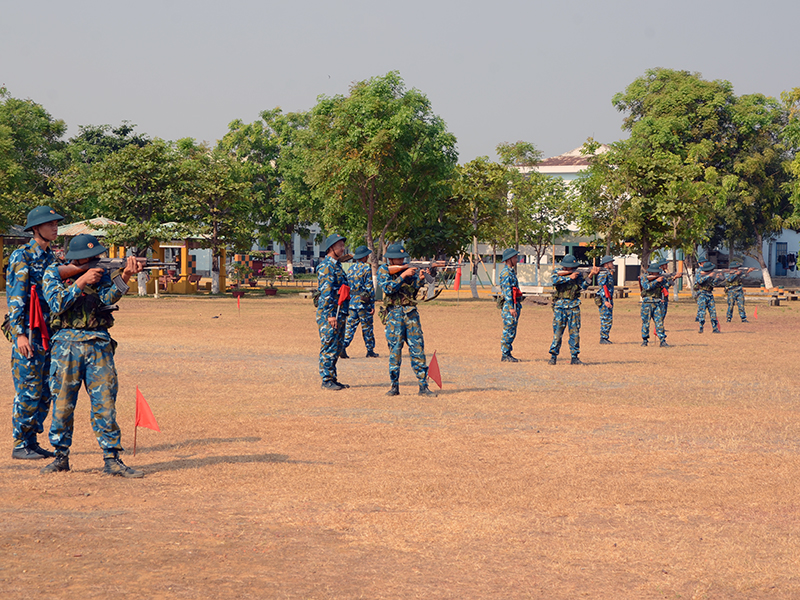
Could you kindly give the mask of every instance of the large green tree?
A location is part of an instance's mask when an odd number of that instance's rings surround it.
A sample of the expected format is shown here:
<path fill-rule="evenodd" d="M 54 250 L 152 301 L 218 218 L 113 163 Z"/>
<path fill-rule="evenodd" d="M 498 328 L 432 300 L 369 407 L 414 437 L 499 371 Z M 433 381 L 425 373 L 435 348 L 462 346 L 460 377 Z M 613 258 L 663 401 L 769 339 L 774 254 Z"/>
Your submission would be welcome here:
<path fill-rule="evenodd" d="M 610 152 L 591 158 L 592 167 L 582 178 L 597 178 L 591 182 L 581 181 L 583 207 L 581 223 L 586 233 L 612 233 L 620 237 L 609 245 L 628 241 L 646 264 L 654 248 L 682 248 L 691 256 L 697 246 L 707 239 L 715 202 L 726 195 L 721 176 L 729 161 L 730 150 L 735 143 L 733 120 L 734 94 L 729 81 L 705 81 L 700 74 L 661 68 L 649 70 L 613 98 L 614 107 L 626 114 L 622 127 L 631 134 L 628 139 L 612 144 Z M 603 209 L 595 220 L 593 205 L 599 201 Z"/>
<path fill-rule="evenodd" d="M 43 106 L 29 99 L 18 99 L 11 96 L 5 87 L 0 87 L 0 229 L 5 230 L 11 223 L 23 223 L 27 212 L 38 204 L 49 203 L 59 210 L 66 209 L 53 201 L 52 179 L 59 169 L 59 162 L 65 143 L 62 138 L 66 130 L 66 122 L 53 118 Z"/>
<path fill-rule="evenodd" d="M 472 266 L 470 282 L 473 298 L 478 298 L 477 285 L 479 259 L 478 240 L 490 240 L 495 237 L 496 228 L 507 212 L 510 177 L 509 171 L 505 166 L 491 161 L 484 156 L 457 167 L 453 185 L 453 202 L 462 223 L 466 226 L 472 238 L 471 257 Z"/>
<path fill-rule="evenodd" d="M 430 214 L 431 205 L 441 201 L 456 162 L 455 137 L 449 133 L 443 120 L 434 114 L 428 98 L 416 89 L 407 90 L 397 71 L 386 75 L 355 83 L 347 96 L 321 97 L 311 113 L 308 130 L 303 137 L 303 151 L 307 181 L 322 204 L 321 222 L 326 230 L 338 229 L 348 233 L 353 245 L 356 238 L 362 238 L 371 249 L 374 270 L 388 240 L 397 239 L 397 233 L 419 224 Z"/>

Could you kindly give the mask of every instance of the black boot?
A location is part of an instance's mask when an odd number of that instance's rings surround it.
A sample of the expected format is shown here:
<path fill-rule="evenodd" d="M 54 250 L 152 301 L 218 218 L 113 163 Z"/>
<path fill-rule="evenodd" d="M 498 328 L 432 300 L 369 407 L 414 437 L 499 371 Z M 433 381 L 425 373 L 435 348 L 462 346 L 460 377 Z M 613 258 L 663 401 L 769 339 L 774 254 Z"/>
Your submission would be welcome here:
<path fill-rule="evenodd" d="M 643 342 L 641 344 L 642 347 L 647 347 L 648 345 L 648 340 L 643 340 Z"/>
<path fill-rule="evenodd" d="M 339 358 L 342 359 L 349 359 L 349 357 L 347 353 L 345 348 L 343 348 L 340 353 Z"/>
<path fill-rule="evenodd" d="M 395 396 L 399 395 L 399 384 L 397 383 L 393 383 L 390 389 L 386 394 L 388 396 Z"/>
<path fill-rule="evenodd" d="M 372 350 L 368 350 L 366 356 L 368 358 L 379 358 L 379 355 Z"/>
<path fill-rule="evenodd" d="M 519 360 L 511 355 L 509 354 L 507 355 L 503 355 L 501 358 L 501 362 L 510 362 L 514 363 L 519 362 Z"/>
<path fill-rule="evenodd" d="M 324 381 L 321 387 L 328 390 L 337 391 L 345 389 L 345 386 L 341 384 L 336 381 Z"/>
<path fill-rule="evenodd" d="M 34 446 L 21 446 L 17 447 L 12 450 L 12 459 L 23 460 L 38 460 L 52 457 L 55 455 L 41 448 L 38 445 Z"/>
<path fill-rule="evenodd" d="M 55 460 L 41 469 L 40 472 L 44 474 L 59 472 L 63 472 L 70 471 L 68 456 L 62 456 L 60 455 L 55 457 Z"/>
<path fill-rule="evenodd" d="M 582 365 L 580 366 L 586 365 L 576 356 L 572 356 L 570 364 L 573 365 Z"/>
<path fill-rule="evenodd" d="M 712 325 L 713 329 L 712 328 L 712 333 L 721 333 L 721 331 L 719 328 L 718 322 L 716 321 L 712 321 Z"/>
<path fill-rule="evenodd" d="M 548 362 L 549 365 L 556 365 L 557 363 L 557 355 L 553 354 L 551 354 L 551 357 L 549 361 Z"/>
<path fill-rule="evenodd" d="M 427 383 L 425 383 L 420 385 L 418 395 L 420 396 L 437 397 L 437 394 L 429 389 Z"/>
<path fill-rule="evenodd" d="M 601 338 L 600 340 L 600 344 L 612 344 L 612 343 L 609 339 L 605 338 Z"/>
<path fill-rule="evenodd" d="M 704 329 L 704 326 L 702 322 L 699 327 L 699 329 L 698 333 L 702 334 Z"/>
<path fill-rule="evenodd" d="M 112 457 L 104 458 L 104 466 L 103 473 L 108 475 L 119 476 L 127 478 L 140 478 L 144 477 L 144 473 L 142 471 L 138 471 L 126 466 L 116 453 L 113 457 Z"/>
<path fill-rule="evenodd" d="M 670 346 L 666 341 L 665 339 L 660 341 L 660 347 L 670 347 Z"/>

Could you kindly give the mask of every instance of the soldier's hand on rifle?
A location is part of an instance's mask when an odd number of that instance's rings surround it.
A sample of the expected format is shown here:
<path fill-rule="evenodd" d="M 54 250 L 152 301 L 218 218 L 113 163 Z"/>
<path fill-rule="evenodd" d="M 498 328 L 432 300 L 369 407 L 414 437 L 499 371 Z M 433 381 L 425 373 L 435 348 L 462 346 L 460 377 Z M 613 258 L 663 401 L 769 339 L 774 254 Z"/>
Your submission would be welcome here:
<path fill-rule="evenodd" d="M 145 261 L 140 261 L 137 257 L 129 256 L 126 260 L 126 264 L 124 268 L 123 274 L 129 277 L 133 275 L 137 274 L 143 270 Z"/>
<path fill-rule="evenodd" d="M 101 278 L 105 271 L 101 268 L 93 268 L 88 270 L 76 280 L 75 284 L 77 285 L 79 289 L 83 290 L 86 285 L 93 285 L 100 281 Z"/>
<path fill-rule="evenodd" d="M 590 277 L 599 273 L 601 269 L 601 267 L 597 265 L 594 265 L 591 269 L 588 275 L 590 276 Z"/>
<path fill-rule="evenodd" d="M 400 274 L 403 279 L 407 279 L 413 277 L 416 273 L 418 269 L 416 268 L 418 267 L 410 267 L 406 269 Z"/>

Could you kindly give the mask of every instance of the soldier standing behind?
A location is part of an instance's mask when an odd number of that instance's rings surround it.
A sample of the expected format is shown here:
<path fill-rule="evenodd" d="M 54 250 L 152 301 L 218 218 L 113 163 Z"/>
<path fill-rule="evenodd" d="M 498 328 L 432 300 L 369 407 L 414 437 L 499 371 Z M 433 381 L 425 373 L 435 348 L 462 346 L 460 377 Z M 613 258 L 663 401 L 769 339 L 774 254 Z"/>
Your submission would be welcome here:
<path fill-rule="evenodd" d="M 699 333 L 703 333 L 705 320 L 705 313 L 707 310 L 713 327 L 713 333 L 720 333 L 713 294 L 715 279 L 714 271 L 715 265 L 709 261 L 705 261 L 700 268 L 700 273 L 696 276 L 695 288 L 697 292 L 697 301 L 698 309 L 696 319 L 699 323 Z"/>
<path fill-rule="evenodd" d="M 43 431 L 43 424 L 51 405 L 51 391 L 49 385 L 50 356 L 49 343 L 47 350 L 42 338 L 50 333 L 42 330 L 38 335 L 29 326 L 31 322 L 31 292 L 35 289 L 46 327 L 49 322 L 50 310 L 42 295 L 42 281 L 45 270 L 57 261 L 50 245 L 58 236 L 58 222 L 65 218 L 47 206 L 39 206 L 28 213 L 25 231 L 33 231 L 33 238 L 29 243 L 13 252 L 9 258 L 7 300 L 9 311 L 9 335 L 13 344 L 11 360 L 11 367 L 15 390 L 13 406 L 12 425 L 14 444 L 12 454 L 12 459 L 41 459 L 53 457 L 53 453 L 40 447 L 36 436 Z"/>
<path fill-rule="evenodd" d="M 668 277 L 670 276 L 666 270 L 669 262 L 665 259 L 661 259 L 657 264 L 661 273 L 666 277 L 662 287 L 663 316 L 662 320 L 665 320 L 667 315 L 669 303 L 669 288 L 671 281 Z"/>
<path fill-rule="evenodd" d="M 362 245 L 357 248 L 353 256 L 354 263 L 347 275 L 351 295 L 345 333 L 340 358 L 349 358 L 346 351 L 353 339 L 359 323 L 361 324 L 362 334 L 367 351 L 366 358 L 376 358 L 380 356 L 374 352 L 375 342 L 373 327 L 375 295 L 372 279 L 372 271 L 366 261 L 371 252 L 367 247 Z"/>
<path fill-rule="evenodd" d="M 601 269 L 597 278 L 597 284 L 599 287 L 597 294 L 600 320 L 600 344 L 612 344 L 609 337 L 613 322 L 614 269 L 613 256 L 607 255 L 601 258 L 599 262 Z"/>
<path fill-rule="evenodd" d="M 317 267 L 319 297 L 316 316 L 321 342 L 319 361 L 319 372 L 322 379 L 322 388 L 336 391 L 350 387 L 337 381 L 336 364 L 342 351 L 345 327 L 349 306 L 346 300 L 339 306 L 339 289 L 348 282 L 339 260 L 345 253 L 345 238 L 337 234 L 330 234 L 325 241 L 323 248 L 326 254 Z"/>
<path fill-rule="evenodd" d="M 663 290 L 668 281 L 662 273 L 658 263 L 651 263 L 646 272 L 640 274 L 641 296 L 641 312 L 642 326 L 641 330 L 642 340 L 642 346 L 647 346 L 650 332 L 650 320 L 654 322 L 657 336 L 660 340 L 660 347 L 669 347 L 666 341 L 666 335 L 664 327 L 664 311 Z"/>
<path fill-rule="evenodd" d="M 424 350 L 424 340 L 418 311 L 416 307 L 416 295 L 421 285 L 422 271 L 418 275 L 416 267 L 408 267 L 394 275 L 390 272 L 390 265 L 400 267 L 409 256 L 401 244 L 397 243 L 389 245 L 385 254 L 388 264 L 383 264 L 377 269 L 378 283 L 384 294 L 384 305 L 381 311 L 381 318 L 385 326 L 386 338 L 390 348 L 389 367 L 391 387 L 386 395 L 393 396 L 399 395 L 399 382 L 403 343 L 408 342 L 412 368 L 419 382 L 419 396 L 437 396 L 428 386 L 427 377 L 428 372 Z"/>
<path fill-rule="evenodd" d="M 745 304 L 742 280 L 746 275 L 755 270 L 754 268 L 743 269 L 741 262 L 735 261 L 730 266 L 732 271 L 725 276 L 725 288 L 727 299 L 727 322 L 731 322 L 733 314 L 734 304 L 738 306 L 739 315 L 743 324 L 748 322 L 745 309 Z"/>
<path fill-rule="evenodd" d="M 551 357 L 548 364 L 555 365 L 559 354 L 564 330 L 569 328 L 569 341 L 572 365 L 581 365 L 585 364 L 578 358 L 580 350 L 580 292 L 588 287 L 588 283 L 577 269 L 578 263 L 573 255 L 569 254 L 564 257 L 560 265 L 561 269 L 552 273 L 552 284 L 554 288 L 554 299 L 553 303 L 554 317 L 553 324 L 554 336 L 550 349 Z M 593 266 L 589 273 L 589 277 L 598 273 L 600 269 L 598 266 Z"/>
<path fill-rule="evenodd" d="M 50 383 L 53 394 L 53 413 L 49 439 L 56 450 L 55 460 L 42 469 L 42 473 L 69 471 L 69 453 L 72 442 L 75 406 L 81 386 L 85 387 L 91 403 L 91 420 L 93 429 L 103 453 L 105 474 L 140 479 L 144 474 L 125 465 L 119 457 L 122 450 L 120 429 L 116 421 L 117 374 L 114 363 L 114 352 L 117 345 L 107 331 L 113 324 L 112 305 L 120 300 L 127 289 L 126 285 L 132 275 L 142 271 L 142 264 L 130 256 L 121 276 L 125 289 L 120 289 L 103 268 L 88 269 L 73 282 L 63 281 L 57 265 L 50 265 L 44 275 L 44 294 L 53 314 L 51 322 L 54 331 Z M 72 239 L 66 257 L 76 265 L 83 265 L 106 251 L 93 235 L 81 234 Z"/>
<path fill-rule="evenodd" d="M 502 362 L 520 362 L 512 354 L 513 343 L 516 336 L 518 322 L 522 306 L 521 303 L 522 297 L 515 268 L 518 262 L 518 251 L 509 247 L 502 255 L 502 260 L 505 264 L 500 274 L 500 289 L 503 299 L 502 313 L 503 329 L 501 344 Z"/>

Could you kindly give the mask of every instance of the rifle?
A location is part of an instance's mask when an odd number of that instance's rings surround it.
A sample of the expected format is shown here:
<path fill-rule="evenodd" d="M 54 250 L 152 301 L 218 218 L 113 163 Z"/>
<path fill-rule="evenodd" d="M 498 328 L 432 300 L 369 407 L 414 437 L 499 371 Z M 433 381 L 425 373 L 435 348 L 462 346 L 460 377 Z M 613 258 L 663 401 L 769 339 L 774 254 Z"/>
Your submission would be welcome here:
<path fill-rule="evenodd" d="M 563 269 L 556 271 L 556 274 L 560 276 L 568 276 L 576 272 L 580 273 L 586 278 L 597 274 L 603 270 L 607 270 L 598 265 L 599 266 L 587 267 L 580 267 L 574 268 L 569 270 Z M 596 267 L 599 271 L 593 271 Z"/>
<path fill-rule="evenodd" d="M 647 276 L 648 281 L 652 281 L 661 277 L 668 281 L 673 281 L 678 278 L 683 276 L 683 272 L 676 272 L 674 273 L 664 273 L 654 274 L 648 273 Z"/>
<path fill-rule="evenodd" d="M 101 268 L 110 273 L 122 269 L 127 265 L 127 258 L 95 258 L 79 267 L 85 270 L 96 268 Z M 145 257 L 136 257 L 137 262 L 141 263 L 144 269 L 167 269 L 175 266 L 175 263 L 169 263 L 143 258 Z M 123 280 L 121 274 L 118 274 L 111 279 L 120 292 L 124 294 L 128 292 L 130 288 Z"/>
<path fill-rule="evenodd" d="M 400 265 L 388 265 L 389 273 L 394 276 L 403 272 L 410 268 L 416 268 L 422 273 L 426 284 L 426 296 L 423 300 L 426 302 L 436 298 L 441 292 L 443 288 L 437 289 L 436 285 L 438 271 L 444 271 L 459 268 L 463 265 L 460 263 L 450 263 L 446 261 L 413 261 Z"/>

